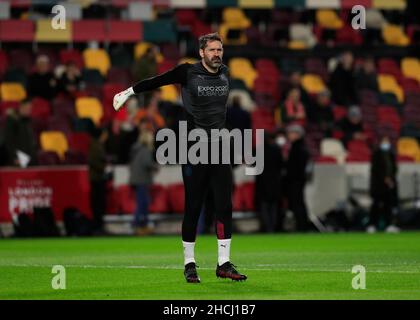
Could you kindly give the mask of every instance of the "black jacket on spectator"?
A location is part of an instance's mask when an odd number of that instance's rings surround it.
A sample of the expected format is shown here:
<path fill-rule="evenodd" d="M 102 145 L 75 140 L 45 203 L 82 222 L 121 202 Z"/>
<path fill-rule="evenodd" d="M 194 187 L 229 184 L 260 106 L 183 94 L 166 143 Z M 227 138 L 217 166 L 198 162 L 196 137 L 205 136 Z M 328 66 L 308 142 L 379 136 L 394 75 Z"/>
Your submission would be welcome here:
<path fill-rule="evenodd" d="M 232 129 L 237 128 L 241 130 L 247 129 L 251 128 L 251 119 L 249 113 L 241 108 L 240 105 L 234 104 L 229 108 L 227 110 L 226 120 L 228 129 Z"/>
<path fill-rule="evenodd" d="M 291 183 L 295 182 L 304 184 L 306 180 L 306 170 L 309 160 L 309 153 L 305 145 L 304 139 L 299 139 L 292 144 L 287 162 L 287 173 L 286 177 L 287 183 Z"/>
<path fill-rule="evenodd" d="M 30 97 L 40 97 L 48 100 L 54 97 L 56 93 L 56 84 L 55 86 L 56 80 L 52 72 L 48 72 L 44 74 L 35 73 L 31 74 L 28 81 L 28 93 Z"/>
<path fill-rule="evenodd" d="M 338 122 L 338 126 L 341 131 L 342 131 L 344 135 L 342 141 L 346 146 L 348 142 L 353 139 L 353 135 L 358 132 L 362 133 L 364 130 L 363 123 L 361 122 L 357 124 L 354 124 L 347 119 L 349 118 L 344 118 Z"/>
<path fill-rule="evenodd" d="M 396 196 L 397 188 L 390 189 L 385 182 L 385 178 L 388 177 L 392 180 L 395 186 L 397 186 L 397 182 L 396 177 L 398 168 L 397 167 L 396 159 L 394 151 L 388 151 L 388 152 L 378 149 L 373 152 L 371 160 L 370 190 L 370 193 L 373 198 Z"/>
<path fill-rule="evenodd" d="M 332 99 L 336 104 L 341 105 L 348 106 L 357 103 L 357 97 L 355 89 L 355 81 L 354 76 L 352 70 L 345 70 L 341 64 L 338 64 L 336 68 L 332 74 L 330 80 L 330 87 L 332 94 Z"/>
<path fill-rule="evenodd" d="M 371 90 L 377 92 L 379 91 L 378 86 L 377 76 L 376 73 L 372 73 L 368 74 L 363 70 L 359 70 L 358 72 L 357 70 L 355 77 L 356 89 L 359 90 L 364 90 L 362 89 Z"/>
<path fill-rule="evenodd" d="M 4 136 L 4 142 L 7 154 L 7 165 L 15 165 L 15 161 L 17 158 L 16 151 L 19 150 L 25 153 L 31 157 L 30 165 L 35 164 L 36 160 L 37 145 L 30 118 L 26 117 L 22 117 L 18 115 L 15 111 L 11 111 L 7 116 L 4 130 L 3 134 Z"/>
<path fill-rule="evenodd" d="M 284 163 L 281 150 L 274 142 L 269 144 L 265 144 L 264 151 L 264 169 L 261 174 L 256 176 L 256 188 L 257 204 L 262 200 L 269 201 L 279 201 L 282 191 L 282 172 L 284 167 Z"/>

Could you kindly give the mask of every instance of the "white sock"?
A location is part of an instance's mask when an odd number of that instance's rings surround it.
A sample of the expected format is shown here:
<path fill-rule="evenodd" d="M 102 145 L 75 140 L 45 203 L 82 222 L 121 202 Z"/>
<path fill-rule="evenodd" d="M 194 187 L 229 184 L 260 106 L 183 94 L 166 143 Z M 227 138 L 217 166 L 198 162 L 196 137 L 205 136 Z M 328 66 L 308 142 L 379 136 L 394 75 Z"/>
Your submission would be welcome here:
<path fill-rule="evenodd" d="M 186 265 L 189 263 L 194 262 L 195 264 L 194 252 L 195 242 L 187 242 L 183 241 L 184 255 L 184 265 Z"/>
<path fill-rule="evenodd" d="M 218 239 L 218 262 L 219 266 L 229 261 L 230 261 L 230 249 L 231 239 Z"/>

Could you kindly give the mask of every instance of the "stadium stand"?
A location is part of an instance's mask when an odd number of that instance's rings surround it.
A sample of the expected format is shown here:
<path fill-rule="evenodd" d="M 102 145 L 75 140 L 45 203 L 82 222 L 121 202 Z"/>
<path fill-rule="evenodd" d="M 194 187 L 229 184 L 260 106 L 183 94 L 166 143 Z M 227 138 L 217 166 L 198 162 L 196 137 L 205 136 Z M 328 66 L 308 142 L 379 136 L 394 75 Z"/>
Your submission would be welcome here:
<path fill-rule="evenodd" d="M 230 67 L 232 96 L 241 96 L 242 109 L 250 114 L 252 129 L 262 128 L 271 131 L 285 128 L 283 124 L 276 121 L 275 114 L 281 107 L 288 90 L 297 85 L 301 90 L 301 98 L 309 115 L 317 94 L 331 88 L 330 78 L 339 54 L 348 49 L 355 54 L 354 70 L 359 70 L 367 55 L 374 58 L 378 90 L 358 90 L 358 104 L 362 111 L 365 133 L 370 138 L 365 141 L 351 140 L 346 145 L 342 143 L 343 133 L 337 125 L 347 114 L 348 106 L 331 103 L 335 128 L 329 133 L 322 132 L 316 121 L 310 118 L 307 124 L 307 142 L 315 161 L 326 163 L 365 162 L 370 160 L 373 142 L 383 128 L 389 131 L 397 145 L 399 160 L 420 162 L 420 64 L 418 47 L 420 31 L 419 23 L 404 23 L 402 18 L 411 13 L 406 10 L 406 1 L 366 0 L 280 0 L 258 1 L 254 0 L 148 1 L 113 0 L 87 4 L 82 1 L 60 1 L 66 7 L 68 20 L 64 30 L 53 30 L 43 4 L 38 1 L 22 1 L 0 2 L 0 120 L 4 121 L 8 109 L 16 109 L 19 102 L 27 97 L 27 79 L 33 70 L 35 58 L 41 53 L 48 53 L 54 71 L 73 61 L 81 71 L 82 85 L 72 96 L 59 91 L 51 101 L 32 96 L 32 113 L 34 130 L 39 138 L 38 165 L 86 164 L 90 123 L 86 118 L 118 135 L 123 133 L 131 114 L 115 113 L 112 107 L 112 96 L 132 83 L 132 64 L 146 53 L 148 47 L 157 46 L 157 72 L 163 72 L 180 63 L 197 61 L 196 39 L 201 33 L 219 31 L 225 42 L 225 63 Z M 183 212 L 183 190 L 181 185 L 166 186 L 156 185 L 153 190 L 151 212 Z M 164 86 L 161 91 L 159 110 L 166 123 L 172 124 L 176 107 L 180 105 L 180 95 L 178 86 Z M 116 212 L 133 212 L 134 195 L 126 185 L 111 191 L 119 202 L 110 200 L 110 210 Z M 253 184 L 244 184 L 235 189 L 234 206 L 237 210 L 252 210 Z M 351 7 L 356 4 L 366 6 L 366 30 L 355 30 L 349 25 L 352 18 Z M 93 6 L 102 7 L 103 16 L 93 16 L 89 11 Z M 291 84 L 293 72 L 300 72 L 300 83 Z"/>

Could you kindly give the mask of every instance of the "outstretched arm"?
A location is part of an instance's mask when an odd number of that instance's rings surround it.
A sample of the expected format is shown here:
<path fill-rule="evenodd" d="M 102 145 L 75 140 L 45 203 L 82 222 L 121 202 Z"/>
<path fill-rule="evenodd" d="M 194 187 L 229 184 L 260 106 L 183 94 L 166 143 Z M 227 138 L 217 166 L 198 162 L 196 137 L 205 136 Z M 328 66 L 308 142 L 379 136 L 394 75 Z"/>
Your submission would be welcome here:
<path fill-rule="evenodd" d="M 189 64 L 185 63 L 177 66 L 170 70 L 154 77 L 143 80 L 137 83 L 131 87 L 115 95 L 113 101 L 113 108 L 117 111 L 121 108 L 130 96 L 143 92 L 153 90 L 162 86 L 173 84 L 184 84 L 186 81 Z"/>

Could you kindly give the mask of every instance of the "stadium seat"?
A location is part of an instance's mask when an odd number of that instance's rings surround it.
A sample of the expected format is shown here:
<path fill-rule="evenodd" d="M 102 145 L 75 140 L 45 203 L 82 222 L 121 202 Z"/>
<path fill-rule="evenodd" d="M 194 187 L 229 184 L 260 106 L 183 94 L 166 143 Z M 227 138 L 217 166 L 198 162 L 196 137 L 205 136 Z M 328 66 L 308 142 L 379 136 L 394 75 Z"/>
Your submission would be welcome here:
<path fill-rule="evenodd" d="M 79 118 L 89 118 L 97 125 L 99 125 L 101 120 L 103 116 L 103 110 L 101 102 L 96 98 L 92 97 L 81 97 L 76 99 L 76 104 L 75 102 L 76 109 L 76 113 Z"/>
<path fill-rule="evenodd" d="M 47 119 L 50 117 L 51 113 L 51 107 L 49 101 L 39 97 L 34 97 L 32 100 L 32 107 L 31 116 L 34 118 L 43 118 Z"/>
<path fill-rule="evenodd" d="M 135 2 L 131 1 L 128 5 L 128 16 L 129 20 L 140 21 L 151 21 L 154 19 L 155 15 L 153 9 L 153 4 L 150 2 L 144 2 L 146 1 L 139 2 Z"/>
<path fill-rule="evenodd" d="M 0 20 L 0 41 L 7 42 L 32 42 L 34 39 L 35 29 L 34 22 L 30 20 Z"/>
<path fill-rule="evenodd" d="M 78 151 L 72 150 L 71 149 L 65 152 L 64 160 L 64 164 L 71 165 L 79 165 L 86 164 L 87 162 L 87 156 L 82 153 Z"/>
<path fill-rule="evenodd" d="M 134 43 L 142 40 L 143 35 L 143 31 L 142 29 L 143 25 L 139 22 L 135 21 L 110 21 L 108 30 L 107 35 L 107 40 L 111 42 L 125 42 Z"/>
<path fill-rule="evenodd" d="M 301 83 L 304 89 L 310 93 L 312 94 L 316 94 L 320 92 L 325 91 L 327 88 L 321 77 L 319 75 L 311 74 L 304 74 L 302 77 Z"/>
<path fill-rule="evenodd" d="M 26 97 L 26 91 L 22 84 L 18 83 L 10 83 L 4 82 L 0 84 L 0 88 L 1 100 L 4 101 L 21 101 L 25 99 Z"/>
<path fill-rule="evenodd" d="M 333 164 L 337 163 L 337 162 L 336 158 L 329 156 L 319 156 L 315 158 L 315 162 L 318 163 L 328 163 Z"/>
<path fill-rule="evenodd" d="M 372 0 L 372 7 L 379 9 L 396 10 L 404 10 L 406 6 L 406 0 Z"/>
<path fill-rule="evenodd" d="M 234 78 L 243 80 L 246 85 L 248 89 L 252 89 L 254 84 L 255 78 L 257 77 L 257 73 L 256 71 L 249 60 L 245 58 L 233 58 L 229 60 L 230 75 L 233 79 Z"/>
<path fill-rule="evenodd" d="M 316 11 L 316 20 L 319 26 L 323 28 L 332 29 L 338 29 L 342 28 L 344 24 L 342 20 L 340 18 L 335 11 L 331 10 L 323 9 Z"/>
<path fill-rule="evenodd" d="M 297 23 L 293 23 L 289 28 L 289 37 L 291 40 L 288 46 L 292 49 L 298 49 L 311 48 L 315 45 L 317 41 L 315 36 L 313 33 L 311 26 L 303 24 Z"/>
<path fill-rule="evenodd" d="M 10 3 L 8 2 L 2 2 L 4 1 L 0 2 L 0 20 L 5 20 L 10 19 Z"/>
<path fill-rule="evenodd" d="M 161 99 L 164 101 L 177 102 L 179 97 L 178 92 L 175 86 L 176 85 L 167 85 L 162 87 L 161 88 Z"/>
<path fill-rule="evenodd" d="M 219 25 L 219 31 L 218 31 L 225 44 L 230 45 L 245 45 L 247 42 L 247 37 L 245 32 L 241 29 L 234 27 L 229 26 L 229 24 L 223 23 Z"/>
<path fill-rule="evenodd" d="M 11 67 L 22 70 L 27 74 L 31 74 L 34 64 L 34 57 L 31 51 L 30 50 L 20 49 L 13 49 L 8 52 L 9 62 Z"/>
<path fill-rule="evenodd" d="M 229 7 L 227 7 L 223 9 L 222 14 L 222 19 L 225 24 L 231 28 L 240 29 L 242 30 L 247 28 L 251 26 L 251 22 L 246 16 L 241 8 Z"/>
<path fill-rule="evenodd" d="M 83 69 L 84 65 L 83 57 L 82 56 L 80 52 L 76 49 L 61 49 L 59 55 L 61 64 L 66 64 L 70 62 L 71 62 L 75 63 L 79 69 Z"/>
<path fill-rule="evenodd" d="M 101 73 L 98 69 L 92 69 L 84 68 L 82 71 L 82 79 L 85 83 L 89 84 L 93 84 L 102 85 L 104 82 L 104 78 Z"/>
<path fill-rule="evenodd" d="M 106 28 L 104 20 L 81 20 L 79 21 L 73 21 L 72 31 L 72 37 L 74 42 L 84 42 L 95 41 L 102 42 L 106 40 Z"/>
<path fill-rule="evenodd" d="M 152 21 L 147 21 L 143 23 L 143 37 L 144 41 L 155 43 L 163 43 L 167 42 L 171 43 L 175 43 L 177 39 L 176 26 L 174 21 L 170 19 L 160 19 Z"/>
<path fill-rule="evenodd" d="M 73 20 L 82 20 L 82 13 L 81 4 L 76 2 L 61 1 L 60 3 L 59 1 L 59 5 L 62 5 L 65 9 L 66 15 L 66 19 Z"/>
<path fill-rule="evenodd" d="M 323 156 L 329 156 L 334 158 L 337 162 L 341 164 L 344 163 L 347 155 L 347 153 L 341 141 L 336 139 L 328 138 L 324 138 L 321 142 L 320 150 L 320 154 Z"/>
<path fill-rule="evenodd" d="M 67 20 L 65 24 L 65 29 L 53 29 L 51 25 L 51 20 L 49 19 L 36 20 L 36 28 L 35 39 L 37 42 L 56 43 L 56 42 L 61 43 L 66 43 L 72 41 L 72 25 L 71 21 Z"/>
<path fill-rule="evenodd" d="M 75 151 L 81 152 L 83 155 L 87 156 L 88 154 L 90 144 L 91 140 L 91 136 L 88 134 L 84 132 L 71 132 L 68 137 L 69 149 Z"/>
<path fill-rule="evenodd" d="M 390 92 L 394 94 L 397 98 L 399 103 L 402 103 L 404 100 L 404 93 L 402 89 L 397 82 L 394 76 L 385 74 L 379 74 L 378 77 L 379 90 L 384 93 Z"/>
<path fill-rule="evenodd" d="M 9 61 L 8 63 L 8 58 L 6 52 L 2 50 L 0 50 L 0 79 L 2 79 L 2 77 L 6 71 Z"/>
<path fill-rule="evenodd" d="M 130 72 L 127 68 L 123 68 L 111 67 L 109 70 L 106 80 L 108 82 L 113 83 L 117 83 L 121 84 L 125 87 L 126 87 L 132 84 L 132 77 Z"/>
<path fill-rule="evenodd" d="M 67 139 L 63 132 L 59 131 L 45 131 L 40 133 L 40 141 L 41 149 L 45 151 L 52 151 L 57 153 L 60 158 L 60 159 L 64 159 L 65 152 L 68 150 L 68 144 Z"/>
<path fill-rule="evenodd" d="M 420 60 L 416 58 L 415 58 L 406 57 L 401 60 L 401 68 L 402 72 L 405 77 L 410 78 L 416 79 L 419 83 L 420 85 Z"/>
<path fill-rule="evenodd" d="M 99 70 L 101 73 L 105 78 L 111 65 L 109 56 L 107 52 L 103 49 L 85 49 L 83 52 L 84 63 L 86 68 Z"/>
<path fill-rule="evenodd" d="M 418 142 L 416 139 L 407 137 L 403 137 L 398 139 L 397 145 L 398 155 L 405 156 L 407 156 L 415 160 L 415 161 L 420 162 L 420 147 Z"/>
<path fill-rule="evenodd" d="M 59 165 L 61 162 L 59 157 L 57 153 L 53 151 L 47 151 L 40 150 L 37 154 L 37 164 L 41 166 L 48 166 Z"/>
<path fill-rule="evenodd" d="M 409 44 L 410 40 L 406 34 L 405 34 L 400 26 L 396 25 L 387 25 L 383 27 L 382 31 L 382 35 L 384 40 L 386 44 L 390 45 L 399 46 L 406 46 Z"/>

